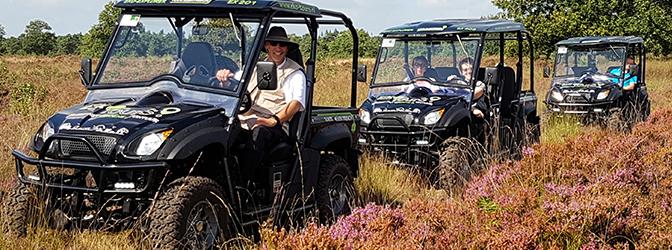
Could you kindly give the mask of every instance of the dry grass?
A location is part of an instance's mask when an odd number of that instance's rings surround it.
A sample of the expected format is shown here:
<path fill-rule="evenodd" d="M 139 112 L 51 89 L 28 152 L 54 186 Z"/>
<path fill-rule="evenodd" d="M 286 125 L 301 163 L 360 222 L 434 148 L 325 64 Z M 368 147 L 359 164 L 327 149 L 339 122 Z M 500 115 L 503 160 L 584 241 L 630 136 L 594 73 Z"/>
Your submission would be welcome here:
<path fill-rule="evenodd" d="M 81 58 L 74 56 L 48 57 L 27 57 L 6 56 L 0 58 L 0 66 L 6 65 L 6 70 L 0 67 L 0 132 L 5 137 L 0 144 L 0 190 L 6 191 L 15 180 L 15 168 L 11 150 L 16 149 L 26 152 L 31 138 L 42 123 L 51 115 L 58 111 L 81 102 L 87 92 L 77 74 Z M 483 215 L 470 210 L 460 210 L 459 206 L 473 206 L 470 200 L 452 199 L 444 192 L 430 189 L 423 180 L 402 168 L 398 168 L 378 156 L 365 155 L 360 159 L 361 176 L 356 182 L 360 204 L 375 202 L 379 204 L 389 204 L 418 209 L 429 213 L 431 207 L 437 204 L 448 204 L 440 209 L 453 211 L 451 216 L 469 216 L 470 220 L 455 219 L 456 223 L 490 223 L 487 219 L 494 220 L 492 214 Z M 137 231 L 125 231 L 118 233 L 94 232 L 86 230 L 74 232 L 60 232 L 37 227 L 27 238 L 19 239 L 0 237 L 0 249 L 142 249 L 141 236 Z M 317 63 L 314 103 L 320 105 L 350 106 L 350 94 L 351 60 L 324 60 Z M 573 119 L 545 123 L 542 132 L 542 145 L 537 147 L 537 151 L 550 150 L 568 153 L 572 147 L 563 145 L 574 138 L 600 132 L 599 128 L 579 126 Z M 672 88 L 667 83 L 672 77 L 672 60 L 651 59 L 647 67 L 647 80 L 653 109 L 671 109 Z M 539 114 L 543 106 L 542 101 L 551 81 L 541 77 L 541 69 L 549 63 L 538 61 L 535 65 L 535 90 L 539 98 L 538 106 Z M 557 175 L 559 168 L 567 170 L 570 166 L 566 160 L 550 169 L 540 169 L 530 176 L 541 175 L 557 182 L 561 180 Z M 368 94 L 368 85 L 358 82 L 357 103 L 363 102 Z M 21 109 L 20 103 L 14 101 L 21 86 L 34 91 L 24 91 L 27 104 Z M 537 152 L 527 160 L 531 164 L 551 164 L 547 161 L 536 162 L 546 157 Z M 368 77 L 372 74 L 374 59 L 363 59 L 359 62 L 368 65 Z M 505 183 L 512 186 L 528 180 L 519 178 Z M 531 185 L 538 189 L 543 183 L 539 180 Z M 499 182 L 494 188 L 510 188 Z M 501 196 L 508 195 L 521 195 L 514 193 L 500 192 Z M 466 235 L 456 235 L 457 239 L 467 240 Z M 490 201 L 502 205 L 507 203 L 501 200 Z M 492 231 L 485 236 L 498 237 Z M 556 235 L 558 241 L 567 239 Z M 608 171 L 602 168 L 593 171 Z M 585 165 L 586 172 L 591 167 Z M 524 197 L 528 197 L 530 193 L 524 193 Z M 572 145 L 580 145 L 574 141 Z M 505 166 L 513 167 L 512 163 Z M 525 77 L 529 79 L 527 71 Z"/>

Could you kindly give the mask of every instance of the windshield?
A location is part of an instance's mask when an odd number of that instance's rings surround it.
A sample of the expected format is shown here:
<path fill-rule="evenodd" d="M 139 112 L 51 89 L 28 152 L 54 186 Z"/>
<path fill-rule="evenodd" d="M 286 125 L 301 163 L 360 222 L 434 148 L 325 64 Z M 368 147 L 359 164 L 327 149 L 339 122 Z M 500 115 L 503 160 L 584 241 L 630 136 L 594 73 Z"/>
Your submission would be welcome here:
<path fill-rule="evenodd" d="M 407 40 L 400 38 L 383 38 L 377 68 L 371 86 L 371 95 L 376 96 L 383 94 L 409 92 L 416 87 L 423 87 L 436 94 L 464 94 L 470 96 L 472 75 L 476 53 L 479 47 L 479 37 L 462 37 L 456 35 L 451 37 L 432 40 Z"/>
<path fill-rule="evenodd" d="M 587 72 L 607 75 L 613 77 L 621 77 L 620 69 L 624 63 L 625 51 L 625 47 L 621 46 L 612 46 L 592 47 L 568 47 L 562 46 L 558 47 L 557 55 L 556 57 L 554 74 L 556 77 L 579 76 Z"/>
<path fill-rule="evenodd" d="M 217 71 L 226 68 L 234 72 L 239 71 L 251 49 L 260 23 L 254 22 L 245 22 L 235 26 L 230 18 L 203 18 L 181 17 L 177 18 L 157 17 L 142 17 L 135 15 L 123 15 L 120 22 L 119 29 L 114 38 L 113 45 L 104 60 L 102 69 L 98 71 L 99 77 L 98 84 L 104 85 L 139 82 L 146 82 L 163 75 L 172 75 L 178 78 L 185 84 L 195 85 L 232 90 L 237 90 L 237 86 L 223 86 L 215 78 Z"/>

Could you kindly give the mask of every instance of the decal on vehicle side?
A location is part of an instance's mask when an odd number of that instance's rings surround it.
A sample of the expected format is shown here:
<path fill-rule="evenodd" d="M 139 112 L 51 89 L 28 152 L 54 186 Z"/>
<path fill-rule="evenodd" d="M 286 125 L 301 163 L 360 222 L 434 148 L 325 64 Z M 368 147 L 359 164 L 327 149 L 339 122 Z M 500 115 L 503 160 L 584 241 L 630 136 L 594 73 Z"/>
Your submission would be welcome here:
<path fill-rule="evenodd" d="M 398 108 L 390 109 L 385 109 L 375 108 L 373 112 L 376 113 L 386 113 L 390 112 L 399 113 L 414 113 L 418 114 L 422 112 L 421 111 L 419 108 L 411 109 L 412 108 L 396 107 Z"/>
<path fill-rule="evenodd" d="M 144 3 L 157 4 L 161 4 L 166 3 L 166 0 L 125 0 L 124 3 Z"/>
<path fill-rule="evenodd" d="M 126 128 L 120 128 L 115 130 L 115 127 L 109 128 L 108 128 L 104 125 L 97 125 L 90 127 L 81 127 L 78 125 L 73 127 L 70 123 L 63 123 L 59 128 L 59 130 L 64 130 L 85 131 L 92 131 L 102 133 L 121 135 L 125 135 L 130 131 Z"/>
<path fill-rule="evenodd" d="M 229 0 L 227 3 L 227 4 L 232 5 L 256 5 L 257 1 L 238 0 L 237 0 Z"/>
<path fill-rule="evenodd" d="M 165 108 L 159 112 L 163 115 L 168 115 L 178 113 L 181 111 L 180 109 L 176 107 L 171 107 L 173 108 Z"/>
<path fill-rule="evenodd" d="M 149 121 L 157 124 L 160 120 L 157 118 L 159 118 L 165 115 L 170 115 L 175 114 L 181 112 L 181 109 L 176 107 L 170 107 L 164 108 L 160 111 L 154 108 L 144 109 L 135 109 L 127 108 L 124 106 L 110 106 L 103 111 L 99 114 L 81 113 L 68 115 L 65 119 L 81 119 L 86 117 L 97 118 L 106 118 L 129 119 L 135 119 Z M 96 110 L 99 106 L 95 107 L 93 106 L 86 106 L 80 109 L 87 110 Z"/>
<path fill-rule="evenodd" d="M 424 28 L 420 28 L 416 31 L 419 32 L 423 32 L 438 31 L 442 31 L 446 29 L 448 27 L 445 25 L 442 27 L 434 27 Z"/>
<path fill-rule="evenodd" d="M 441 98 L 435 96 L 431 97 L 413 98 L 405 96 L 379 96 L 373 104 L 383 104 L 387 103 L 396 104 L 420 104 L 433 106 L 433 102 L 441 100 Z"/>
<path fill-rule="evenodd" d="M 476 28 L 466 27 L 460 27 L 456 28 L 456 30 L 461 31 L 474 31 L 478 30 Z"/>
<path fill-rule="evenodd" d="M 83 106 L 80 110 L 84 110 L 93 111 L 104 108 L 108 105 L 110 105 L 107 103 L 96 103 L 92 104 L 88 104 Z"/>
<path fill-rule="evenodd" d="M 278 3 L 281 8 L 305 12 L 318 14 L 318 10 L 316 7 L 302 4 L 300 3 L 292 3 L 278 2 Z"/>
<path fill-rule="evenodd" d="M 396 29 L 386 30 L 380 33 L 385 33 L 402 32 L 412 32 L 415 30 L 412 28 L 409 28 L 405 29 Z"/>
<path fill-rule="evenodd" d="M 211 0 L 171 0 L 171 3 L 176 3 L 193 4 L 209 4 L 213 1 Z"/>

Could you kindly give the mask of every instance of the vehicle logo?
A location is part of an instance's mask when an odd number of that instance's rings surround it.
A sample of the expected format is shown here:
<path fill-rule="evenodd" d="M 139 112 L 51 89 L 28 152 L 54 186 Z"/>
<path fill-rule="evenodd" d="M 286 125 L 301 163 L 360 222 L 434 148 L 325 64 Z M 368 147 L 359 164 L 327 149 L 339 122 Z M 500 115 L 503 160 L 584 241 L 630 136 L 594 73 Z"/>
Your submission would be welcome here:
<path fill-rule="evenodd" d="M 163 115 L 168 115 L 178 113 L 182 110 L 176 107 L 168 107 L 170 108 L 165 108 L 159 112 Z"/>

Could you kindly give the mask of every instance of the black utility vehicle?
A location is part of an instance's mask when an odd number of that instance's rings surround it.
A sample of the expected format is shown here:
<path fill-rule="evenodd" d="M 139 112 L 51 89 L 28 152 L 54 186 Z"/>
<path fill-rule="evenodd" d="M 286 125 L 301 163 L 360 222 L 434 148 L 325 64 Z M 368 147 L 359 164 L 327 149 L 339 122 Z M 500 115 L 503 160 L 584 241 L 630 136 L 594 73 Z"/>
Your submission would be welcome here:
<path fill-rule="evenodd" d="M 643 38 L 630 36 L 626 37 L 615 36 L 613 37 L 578 37 L 558 42 L 552 84 L 544 102 L 548 112 L 554 115 L 573 114 L 581 116 L 586 123 L 595 122 L 605 125 L 611 129 L 628 130 L 636 122 L 647 120 L 650 113 L 650 103 L 645 82 L 646 54 Z M 544 72 L 544 77 L 550 77 L 550 68 L 545 67 Z"/>
<path fill-rule="evenodd" d="M 358 150 L 357 141 L 360 124 L 356 100 L 356 66 L 353 66 L 351 100 L 350 107 L 311 106 L 314 86 L 317 37 L 323 25 L 339 25 L 353 33 L 353 64 L 357 62 L 358 39 L 350 19 L 343 14 L 294 1 L 274 0 L 240 1 L 234 0 L 127 0 L 115 5 L 124 9 L 95 73 L 91 72 L 91 59 L 82 59 L 81 77 L 89 91 L 83 103 L 66 109 L 50 117 L 33 137 L 31 147 L 36 157 L 14 150 L 19 182 L 6 198 L 8 229 L 18 235 L 24 235 L 32 220 L 30 210 L 38 203 L 53 227 L 125 228 L 139 226 L 147 232 L 154 247 L 164 249 L 182 248 L 209 249 L 221 246 L 228 238 L 260 224 L 273 213 L 280 218 L 293 212 L 309 214 L 314 211 L 324 220 L 349 212 L 349 190 L 358 171 Z M 311 36 L 310 55 L 305 63 L 307 107 L 290 121 L 290 139 L 273 147 L 251 180 L 241 179 L 237 138 L 242 129 L 237 115 L 247 111 L 252 101 L 246 90 L 248 84 L 257 84 L 260 89 L 275 89 L 278 84 L 275 77 L 276 65 L 271 62 L 258 62 L 267 32 L 272 25 L 306 29 Z M 224 68 L 239 72 L 241 80 L 223 88 L 214 76 L 217 71 Z M 301 64 L 305 62 L 297 49 L 286 56 Z M 260 82 L 248 82 L 257 66 Z"/>
<path fill-rule="evenodd" d="M 396 156 L 400 162 L 419 166 L 438 176 L 440 184 L 450 185 L 454 173 L 470 170 L 463 167 L 476 160 L 463 157 L 468 148 L 460 142 L 466 138 L 475 139 L 487 148 L 488 153 L 514 152 L 525 143 L 525 139 L 539 140 L 539 119 L 536 112 L 536 97 L 533 84 L 532 63 L 528 67 L 529 71 L 524 72 L 524 53 L 533 58 L 532 44 L 529 34 L 522 24 L 504 20 L 435 20 L 409 23 L 384 30 L 368 97 L 359 108 L 363 126 L 359 143 Z M 462 67 L 471 69 L 473 77 L 463 75 Z M 476 107 L 484 115 L 481 119 L 471 109 Z M 475 100 L 478 90 L 478 85 L 483 96 Z M 523 74 L 529 74 L 529 80 L 524 80 Z M 468 65 L 461 64 L 472 59 Z"/>

